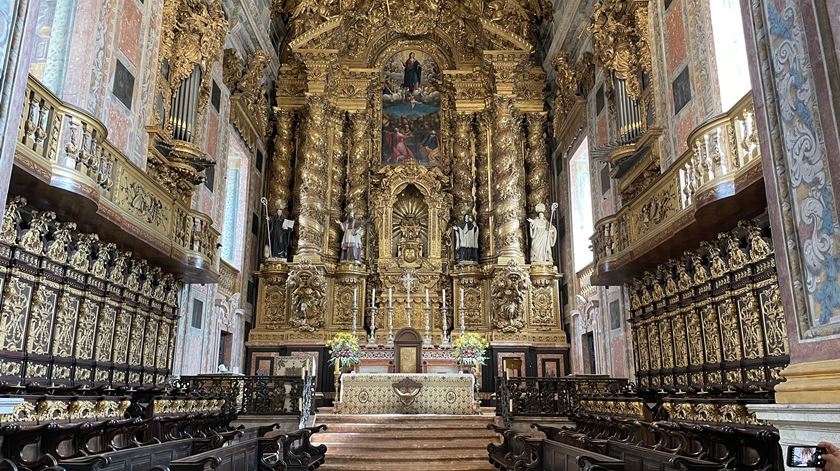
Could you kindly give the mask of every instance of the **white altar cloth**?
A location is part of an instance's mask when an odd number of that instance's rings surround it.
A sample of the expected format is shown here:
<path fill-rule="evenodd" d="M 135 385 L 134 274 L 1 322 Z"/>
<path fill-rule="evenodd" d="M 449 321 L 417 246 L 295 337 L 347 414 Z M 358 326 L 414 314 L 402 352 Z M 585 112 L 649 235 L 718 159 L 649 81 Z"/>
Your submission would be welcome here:
<path fill-rule="evenodd" d="M 349 373 L 341 376 L 340 404 L 337 405 L 338 412 L 346 414 L 421 414 L 466 415 L 476 414 L 480 411 L 475 396 L 475 377 L 470 374 L 422 374 L 382 373 Z M 403 404 L 393 385 L 408 378 L 423 386 L 410 405 Z"/>

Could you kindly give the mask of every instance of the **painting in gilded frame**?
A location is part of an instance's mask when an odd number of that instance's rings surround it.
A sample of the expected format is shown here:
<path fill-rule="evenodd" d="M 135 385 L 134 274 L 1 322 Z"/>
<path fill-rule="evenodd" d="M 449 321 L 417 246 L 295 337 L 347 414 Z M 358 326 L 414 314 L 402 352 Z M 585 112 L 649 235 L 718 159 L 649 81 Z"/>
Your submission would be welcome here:
<path fill-rule="evenodd" d="M 441 71 L 434 59 L 426 53 L 416 50 L 404 50 L 393 55 L 384 65 L 382 97 L 381 155 L 382 163 L 388 165 L 399 165 L 414 162 L 422 165 L 431 166 L 439 165 L 442 150 L 440 137 L 441 117 L 441 95 L 440 91 Z"/>

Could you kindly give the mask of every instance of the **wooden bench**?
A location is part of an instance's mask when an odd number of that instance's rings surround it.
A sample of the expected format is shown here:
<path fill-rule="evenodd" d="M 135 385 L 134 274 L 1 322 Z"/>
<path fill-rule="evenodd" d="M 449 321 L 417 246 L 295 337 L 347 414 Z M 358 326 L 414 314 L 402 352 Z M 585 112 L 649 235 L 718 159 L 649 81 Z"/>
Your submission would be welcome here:
<path fill-rule="evenodd" d="M 155 465 L 150 471 L 202 471 L 212 469 L 220 471 L 252 471 L 265 470 L 288 471 L 310 471 L 316 469 L 324 462 L 327 449 L 325 445 L 313 446 L 310 439 L 313 434 L 326 429 L 325 425 L 306 428 L 271 438 L 259 438 L 246 440 L 227 446 L 210 450 L 174 460 L 167 465 Z"/>
<path fill-rule="evenodd" d="M 672 453 L 661 451 L 646 447 L 609 440 L 607 444 L 607 455 L 624 462 L 624 471 L 665 471 L 679 469 L 690 471 L 707 471 L 723 469 L 720 464 L 694 458 L 676 455 Z"/>
<path fill-rule="evenodd" d="M 146 470 L 158 465 L 166 466 L 173 461 L 209 451 L 242 441 L 247 436 L 249 440 L 257 439 L 260 433 L 268 433 L 273 427 L 254 427 L 247 429 L 241 429 L 218 433 L 214 433 L 205 438 L 188 438 L 130 448 L 125 448 L 105 453 L 62 460 L 58 464 L 68 471 L 139 471 Z"/>

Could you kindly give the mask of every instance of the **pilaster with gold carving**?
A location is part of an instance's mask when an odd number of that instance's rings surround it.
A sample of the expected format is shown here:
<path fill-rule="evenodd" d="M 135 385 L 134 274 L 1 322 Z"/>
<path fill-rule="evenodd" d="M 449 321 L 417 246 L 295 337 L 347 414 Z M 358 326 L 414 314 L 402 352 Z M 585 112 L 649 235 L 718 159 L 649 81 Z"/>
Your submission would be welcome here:
<path fill-rule="evenodd" d="M 371 115 L 367 109 L 349 114 L 350 151 L 348 158 L 347 178 L 349 185 L 346 204 L 347 209 L 352 207 L 358 220 L 368 219 L 368 194 L 370 163 Z M 363 228 L 362 243 L 364 248 L 366 240 L 365 233 L 367 229 Z"/>
<path fill-rule="evenodd" d="M 323 253 L 323 244 L 325 229 L 325 218 L 327 183 L 326 177 L 328 166 L 327 104 L 325 97 L 312 95 L 307 98 L 307 111 L 304 124 L 304 131 L 299 171 L 300 187 L 299 204 L 300 210 L 297 255 L 307 259 L 320 260 Z"/>
<path fill-rule="evenodd" d="M 521 151 L 521 139 L 518 123 L 518 116 L 512 98 L 496 97 L 494 122 L 493 175 L 493 189 L 496 199 L 494 209 L 495 223 L 495 247 L 499 263 L 503 264 L 510 260 L 524 261 L 524 234 L 522 225 L 525 218 L 524 171 L 524 161 Z"/>
<path fill-rule="evenodd" d="M 481 113 L 475 122 L 474 145 L 476 156 L 476 188 L 477 220 L 479 227 L 479 240 L 480 260 L 481 264 L 491 263 L 494 254 L 493 235 L 493 198 L 491 182 L 492 182 L 491 148 L 489 136 L 491 124 L 487 113 Z"/>
<path fill-rule="evenodd" d="M 274 142 L 274 149 L 270 165 L 268 188 L 270 203 L 274 204 L 279 200 L 285 201 L 288 205 L 291 195 L 292 162 L 294 154 L 294 145 L 295 111 L 291 109 L 279 108 L 275 110 L 275 126 L 276 132 Z"/>
<path fill-rule="evenodd" d="M 527 171 L 527 211 L 533 211 L 537 204 L 542 203 L 549 207 L 549 166 L 547 152 L 546 134 L 545 130 L 547 112 L 527 114 L 528 129 L 526 165 Z"/>
<path fill-rule="evenodd" d="M 330 259 L 336 261 L 340 258 L 341 240 L 342 234 L 336 220 L 340 220 L 342 216 L 342 205 L 344 197 L 347 166 L 347 141 L 345 133 L 345 112 L 335 112 L 330 117 L 330 161 L 329 170 L 330 174 L 329 189 L 329 206 L 327 255 Z"/>
<path fill-rule="evenodd" d="M 462 221 L 465 214 L 472 214 L 475 204 L 473 193 L 475 168 L 473 158 L 474 154 L 471 147 L 472 117 L 472 113 L 459 112 L 454 114 L 454 128 L 452 174 L 453 182 L 453 196 L 452 221 Z"/>
<path fill-rule="evenodd" d="M 551 336 L 550 338 L 542 338 L 541 341 L 551 341 L 559 343 L 566 343 L 566 337 L 562 328 L 559 283 L 562 275 L 558 273 L 556 267 L 547 265 L 533 265 L 530 269 L 530 275 L 532 287 L 530 294 L 529 328 L 538 332 Z"/>

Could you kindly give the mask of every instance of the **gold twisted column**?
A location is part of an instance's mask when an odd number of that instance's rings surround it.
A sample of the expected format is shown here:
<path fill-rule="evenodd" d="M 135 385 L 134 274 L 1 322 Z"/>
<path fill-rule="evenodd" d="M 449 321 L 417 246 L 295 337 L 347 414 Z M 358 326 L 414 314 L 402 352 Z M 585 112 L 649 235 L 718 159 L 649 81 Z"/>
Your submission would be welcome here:
<path fill-rule="evenodd" d="M 330 119 L 331 141 L 330 181 L 329 198 L 328 242 L 328 258 L 337 261 L 340 257 L 341 242 L 342 234 L 338 225 L 333 221 L 340 220 L 342 216 L 342 207 L 347 169 L 346 164 L 347 149 L 345 127 L 345 116 L 344 112 L 332 114 Z"/>
<path fill-rule="evenodd" d="M 455 134 L 453 142 L 453 160 L 452 164 L 453 198 L 452 219 L 457 222 L 462 221 L 465 214 L 471 214 L 475 204 L 473 193 L 474 177 L 474 168 L 473 155 L 471 147 L 471 135 L 472 113 L 456 113 L 454 117 L 455 125 Z"/>
<path fill-rule="evenodd" d="M 495 116 L 493 133 L 494 137 L 493 180 L 492 184 L 496 198 L 494 210 L 495 226 L 495 249 L 498 256 L 498 263 L 502 264 L 514 259 L 524 263 L 524 241 L 523 224 L 525 216 L 524 205 L 524 160 L 520 150 L 521 138 L 519 122 L 512 98 L 497 97 L 495 105 Z"/>
<path fill-rule="evenodd" d="M 327 188 L 327 177 L 328 160 L 327 119 L 326 100 L 319 96 L 309 96 L 308 100 L 299 170 L 300 188 L 299 205 L 300 209 L 298 246 L 296 255 L 302 258 L 319 260 L 323 253 L 325 200 Z"/>
<path fill-rule="evenodd" d="M 273 206 L 279 199 L 284 201 L 290 206 L 292 166 L 291 168 L 294 149 L 294 110 L 280 109 L 275 113 L 276 121 L 276 134 L 274 142 L 274 150 L 270 164 L 268 188 L 269 204 Z M 271 206 L 270 210 L 275 207 Z"/>
<path fill-rule="evenodd" d="M 361 220 L 368 218 L 368 200 L 367 195 L 370 160 L 369 156 L 371 120 L 368 111 L 360 111 L 350 115 L 350 153 L 348 163 L 347 177 L 349 184 L 349 188 L 347 196 L 347 207 L 354 209 L 356 219 Z M 366 229 L 362 228 L 362 239 L 364 247 Z"/>
<path fill-rule="evenodd" d="M 546 124 L 546 112 L 528 114 L 528 137 L 527 142 L 528 146 L 526 166 L 527 170 L 527 211 L 534 211 L 537 204 L 542 203 L 549 207 L 549 165 L 548 160 L 545 128 Z"/>
<path fill-rule="evenodd" d="M 477 161 L 476 165 L 477 183 L 477 207 L 478 213 L 480 261 L 484 263 L 491 262 L 494 254 L 492 240 L 493 199 L 492 195 L 491 180 L 490 146 L 488 136 L 490 124 L 486 115 L 480 115 L 475 124 L 476 128 L 474 136 Z"/>

